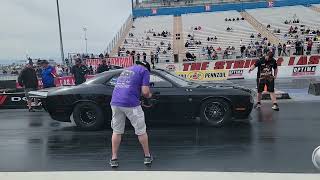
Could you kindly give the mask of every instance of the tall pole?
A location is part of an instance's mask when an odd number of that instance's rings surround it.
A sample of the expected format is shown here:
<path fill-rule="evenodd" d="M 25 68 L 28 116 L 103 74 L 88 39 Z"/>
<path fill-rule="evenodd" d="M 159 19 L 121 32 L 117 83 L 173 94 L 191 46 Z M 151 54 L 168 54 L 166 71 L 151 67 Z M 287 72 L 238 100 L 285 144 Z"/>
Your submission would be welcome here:
<path fill-rule="evenodd" d="M 87 28 L 83 28 L 83 30 L 85 34 L 85 42 L 86 54 L 88 54 L 88 50 L 87 41 L 88 40 L 87 37 Z"/>
<path fill-rule="evenodd" d="M 60 42 L 61 54 L 61 59 L 63 63 L 64 64 L 65 64 L 64 59 L 64 53 L 63 42 L 62 37 L 61 24 L 60 15 L 59 4 L 58 0 L 56 0 L 57 8 L 58 19 L 59 29 Z"/>

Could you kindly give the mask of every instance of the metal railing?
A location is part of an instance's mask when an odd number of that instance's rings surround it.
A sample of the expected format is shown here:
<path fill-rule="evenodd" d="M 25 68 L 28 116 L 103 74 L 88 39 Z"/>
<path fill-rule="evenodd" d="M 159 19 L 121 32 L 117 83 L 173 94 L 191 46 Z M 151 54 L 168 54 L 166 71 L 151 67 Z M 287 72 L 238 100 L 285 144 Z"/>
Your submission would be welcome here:
<path fill-rule="evenodd" d="M 148 1 L 143 1 L 139 3 L 138 4 L 134 3 L 134 8 L 147 8 L 166 7 L 187 6 L 201 5 L 216 4 L 238 3 L 257 2 L 266 2 L 266 0 L 185 0 L 175 1 L 157 0 L 150 0 Z"/>
<path fill-rule="evenodd" d="M 121 37 L 125 35 L 126 31 L 131 24 L 132 20 L 132 14 L 130 14 L 126 21 L 124 23 L 114 37 L 109 43 L 107 46 L 107 47 L 104 53 L 105 55 L 106 53 L 110 54 L 111 52 L 115 47 L 118 42 L 121 38 Z"/>

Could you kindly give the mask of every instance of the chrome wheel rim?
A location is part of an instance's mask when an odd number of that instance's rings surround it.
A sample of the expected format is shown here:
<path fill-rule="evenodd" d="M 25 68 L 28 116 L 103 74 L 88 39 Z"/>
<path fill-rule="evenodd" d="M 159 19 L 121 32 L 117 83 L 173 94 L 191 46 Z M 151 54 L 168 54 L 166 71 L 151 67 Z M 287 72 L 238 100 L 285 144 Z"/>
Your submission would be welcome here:
<path fill-rule="evenodd" d="M 80 121 L 84 124 L 88 125 L 93 124 L 96 122 L 96 113 L 95 109 L 88 106 L 85 106 L 80 109 Z"/>
<path fill-rule="evenodd" d="M 212 102 L 207 104 L 204 110 L 204 115 L 208 122 L 214 122 L 218 124 L 222 122 L 227 111 L 225 107 L 220 103 L 216 102 Z"/>

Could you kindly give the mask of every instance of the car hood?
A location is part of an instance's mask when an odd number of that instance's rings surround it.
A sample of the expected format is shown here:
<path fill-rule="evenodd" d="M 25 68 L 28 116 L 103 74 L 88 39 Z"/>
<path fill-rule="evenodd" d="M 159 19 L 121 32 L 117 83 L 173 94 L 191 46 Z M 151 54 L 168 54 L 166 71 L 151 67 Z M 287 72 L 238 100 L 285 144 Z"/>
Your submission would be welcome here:
<path fill-rule="evenodd" d="M 213 82 L 202 82 L 202 83 L 197 85 L 197 86 L 194 87 L 200 89 L 202 89 L 200 88 L 205 89 L 215 88 L 224 89 L 238 89 L 242 91 L 243 91 L 247 92 L 251 94 L 254 92 L 252 90 L 243 86 L 238 85 L 233 83 L 234 82 L 226 81 L 217 81 Z"/>

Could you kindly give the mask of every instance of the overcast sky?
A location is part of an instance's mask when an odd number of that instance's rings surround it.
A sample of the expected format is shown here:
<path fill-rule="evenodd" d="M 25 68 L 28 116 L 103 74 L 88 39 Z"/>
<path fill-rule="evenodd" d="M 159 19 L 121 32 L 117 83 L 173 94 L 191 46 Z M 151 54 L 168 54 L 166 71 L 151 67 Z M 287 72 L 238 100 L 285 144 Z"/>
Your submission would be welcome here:
<path fill-rule="evenodd" d="M 56 0 L 0 0 L 0 61 L 9 60 L 16 60 L 25 59 L 26 53 L 33 58 L 51 58 L 56 60 L 60 60 L 60 54 L 59 35 L 57 19 Z M 87 27 L 88 47 L 88 52 L 97 54 L 105 50 L 109 41 L 112 39 L 131 12 L 131 0 L 59 0 L 62 25 L 62 29 L 65 54 L 76 52 L 85 52 L 85 47 L 83 27 Z"/>

